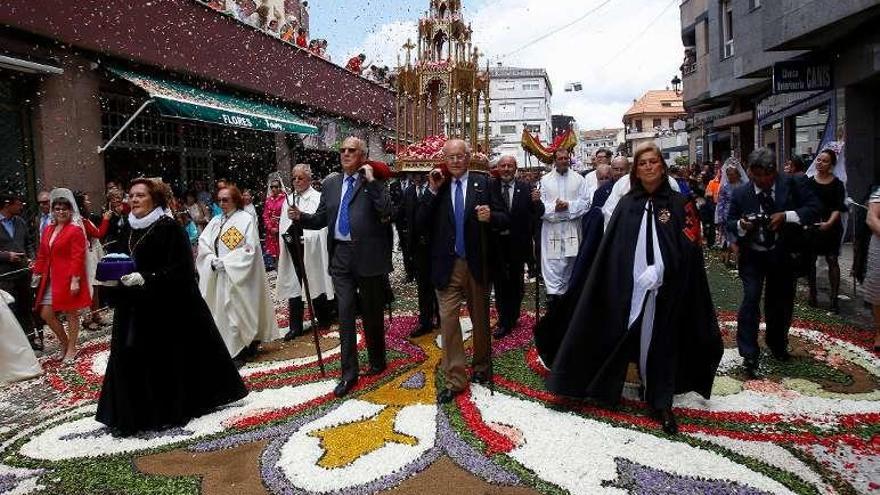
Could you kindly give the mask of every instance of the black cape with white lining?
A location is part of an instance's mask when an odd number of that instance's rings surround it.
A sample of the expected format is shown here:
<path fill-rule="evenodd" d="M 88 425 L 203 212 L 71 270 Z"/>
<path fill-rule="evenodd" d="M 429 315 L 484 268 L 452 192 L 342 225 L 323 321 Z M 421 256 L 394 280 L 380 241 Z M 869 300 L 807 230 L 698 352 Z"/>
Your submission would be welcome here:
<path fill-rule="evenodd" d="M 637 180 L 634 187 L 620 202 L 607 228 L 597 255 L 547 379 L 547 388 L 557 394 L 573 397 L 590 397 L 613 405 L 619 402 L 629 362 L 638 362 L 641 317 L 631 328 L 628 324 L 633 286 L 633 266 L 641 222 L 649 196 Z M 663 282 L 657 296 L 652 341 L 648 352 L 646 402 L 655 409 L 671 408 L 673 394 L 694 391 L 709 399 L 714 378 L 723 350 L 720 333 L 710 293 L 694 215 L 688 215 L 686 198 L 672 190 L 665 179 L 653 197 L 658 239 L 665 267 Z"/>
<path fill-rule="evenodd" d="M 126 231 L 123 236 L 126 252 L 129 246 L 135 246 L 133 257 L 138 271 L 145 277 L 146 285 L 138 287 L 114 289 L 115 311 L 110 354 L 97 411 L 96 419 L 122 435 L 179 426 L 218 407 L 245 397 L 248 393 L 216 327 L 213 317 L 198 289 L 190 244 L 185 232 L 173 219 L 164 216 L 147 229 L 138 230 Z"/>

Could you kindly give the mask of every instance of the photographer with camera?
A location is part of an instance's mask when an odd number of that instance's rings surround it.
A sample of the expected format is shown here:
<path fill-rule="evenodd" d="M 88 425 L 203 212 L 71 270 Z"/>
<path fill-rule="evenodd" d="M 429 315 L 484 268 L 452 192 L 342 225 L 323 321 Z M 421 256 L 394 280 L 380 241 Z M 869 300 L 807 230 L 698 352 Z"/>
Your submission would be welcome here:
<path fill-rule="evenodd" d="M 757 338 L 760 313 L 761 293 L 765 292 L 764 309 L 767 326 L 766 341 L 774 357 L 784 362 L 790 358 L 787 348 L 787 338 L 792 316 L 795 293 L 794 277 L 796 261 L 803 256 L 795 250 L 800 247 L 794 239 L 802 233 L 804 225 L 810 225 L 816 221 L 820 205 L 812 190 L 802 181 L 778 176 L 774 153 L 766 148 L 758 148 L 748 156 L 748 173 L 752 182 L 734 190 L 727 216 L 727 229 L 740 250 L 739 274 L 743 282 L 743 301 L 738 311 L 737 342 L 749 378 L 756 378 L 760 354 Z"/>

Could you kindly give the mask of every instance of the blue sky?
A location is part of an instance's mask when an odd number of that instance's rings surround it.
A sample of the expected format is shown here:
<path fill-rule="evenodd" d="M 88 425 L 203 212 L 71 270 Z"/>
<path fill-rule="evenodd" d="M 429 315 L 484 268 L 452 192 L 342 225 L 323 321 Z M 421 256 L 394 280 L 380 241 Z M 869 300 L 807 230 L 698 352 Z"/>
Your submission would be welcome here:
<path fill-rule="evenodd" d="M 575 115 L 582 129 L 622 126 L 621 118 L 633 101 L 650 89 L 664 89 L 678 70 L 683 58 L 683 48 L 680 37 L 679 0 L 463 0 L 466 21 L 473 23 L 475 42 L 493 65 L 499 61 L 509 66 L 546 68 L 555 91 L 551 104 L 554 112 Z M 416 21 L 428 8 L 430 0 L 311 0 L 311 37 L 328 39 L 330 54 L 335 62 L 344 64 L 349 57 L 361 52 L 367 54 L 369 61 L 393 67 L 405 39 L 417 37 Z M 581 82 L 585 90 L 579 93 L 564 93 L 563 88 L 569 82 Z"/>

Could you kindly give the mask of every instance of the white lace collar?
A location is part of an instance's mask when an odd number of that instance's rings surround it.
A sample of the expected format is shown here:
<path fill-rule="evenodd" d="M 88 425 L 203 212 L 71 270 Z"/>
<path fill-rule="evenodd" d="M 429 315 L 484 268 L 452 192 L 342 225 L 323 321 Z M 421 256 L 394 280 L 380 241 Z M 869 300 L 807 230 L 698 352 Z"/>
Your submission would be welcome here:
<path fill-rule="evenodd" d="M 141 218 L 135 217 L 133 213 L 129 213 L 128 218 L 129 224 L 133 229 L 138 230 L 146 229 L 152 225 L 166 214 L 165 209 L 158 207 L 147 215 Z"/>

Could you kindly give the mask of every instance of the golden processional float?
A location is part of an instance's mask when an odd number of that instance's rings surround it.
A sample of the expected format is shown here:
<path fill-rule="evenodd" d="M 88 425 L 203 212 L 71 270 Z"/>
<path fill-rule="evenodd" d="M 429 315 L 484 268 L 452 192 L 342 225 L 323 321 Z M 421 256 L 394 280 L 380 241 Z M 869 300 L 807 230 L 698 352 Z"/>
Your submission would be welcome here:
<path fill-rule="evenodd" d="M 395 149 L 397 153 L 396 170 L 400 172 L 427 172 L 442 164 L 442 148 L 448 138 L 459 138 L 468 142 L 473 152 L 471 169 L 488 171 L 489 139 L 489 117 L 490 107 L 488 66 L 485 71 L 479 70 L 480 51 L 471 42 L 472 28 L 464 22 L 461 12 L 461 0 L 430 0 L 430 9 L 419 21 L 418 42 L 414 45 L 410 40 L 402 47 L 406 52 L 404 65 L 398 59 Z M 413 50 L 416 50 L 418 60 L 413 60 Z"/>

